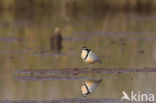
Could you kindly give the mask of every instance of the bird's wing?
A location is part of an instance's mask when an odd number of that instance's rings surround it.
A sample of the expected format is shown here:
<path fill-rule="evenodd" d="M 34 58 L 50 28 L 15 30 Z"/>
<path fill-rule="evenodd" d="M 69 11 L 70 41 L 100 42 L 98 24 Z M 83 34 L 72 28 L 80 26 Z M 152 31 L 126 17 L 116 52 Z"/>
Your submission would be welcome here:
<path fill-rule="evenodd" d="M 95 58 L 97 62 L 102 63 L 102 62 L 98 56 L 93 52 L 91 51 L 93 58 Z"/>

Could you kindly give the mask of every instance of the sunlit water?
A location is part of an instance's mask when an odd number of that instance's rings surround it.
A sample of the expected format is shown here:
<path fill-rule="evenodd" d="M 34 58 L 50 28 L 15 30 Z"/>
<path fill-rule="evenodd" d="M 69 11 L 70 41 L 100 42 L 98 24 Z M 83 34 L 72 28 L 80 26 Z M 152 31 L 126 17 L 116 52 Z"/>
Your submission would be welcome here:
<path fill-rule="evenodd" d="M 143 93 L 149 92 L 156 95 L 156 84 L 155 80 L 156 76 L 154 72 L 152 73 L 136 72 L 123 74 L 121 73 L 113 74 L 109 73 L 103 74 L 96 74 L 92 73 L 82 74 L 65 74 L 62 76 L 61 74 L 55 75 L 49 73 L 45 74 L 32 74 L 34 73 L 26 74 L 19 74 L 15 71 L 24 70 L 32 70 L 36 69 L 47 70 L 55 69 L 74 68 L 88 68 L 88 65 L 84 63 L 80 57 L 80 54 L 82 46 L 86 46 L 95 52 L 99 56 L 100 56 L 104 64 L 96 64 L 92 66 L 95 68 L 105 68 L 109 69 L 132 68 L 154 68 L 156 65 L 156 14 L 144 15 L 139 15 L 131 13 L 127 14 L 120 13 L 115 15 L 105 15 L 99 19 L 96 17 L 85 17 L 81 16 L 75 18 L 66 16 L 65 17 L 58 13 L 54 13 L 52 17 L 38 17 L 36 21 L 22 19 L 18 20 L 14 19 L 13 15 L 8 13 L 0 17 L 1 24 L 0 27 L 0 87 L 0 100 L 48 100 L 68 98 L 82 98 L 80 87 L 83 82 L 93 77 L 94 79 L 103 78 L 102 82 L 99 86 L 94 93 L 90 94 L 87 98 L 105 98 L 120 99 L 122 95 L 123 90 L 129 93 L 133 90 L 133 91 L 138 92 L 139 91 Z M 56 26 L 60 27 L 62 31 L 62 35 L 64 39 L 63 44 L 63 49 L 61 54 L 57 54 L 53 53 L 50 49 L 50 38 L 53 33 L 53 31 Z M 24 77 L 22 76 L 41 77 L 31 81 L 29 77 L 27 80 L 19 80 L 18 77 Z M 44 79 L 45 77 L 57 77 L 57 79 Z M 10 18 L 7 18 L 9 14 Z"/>

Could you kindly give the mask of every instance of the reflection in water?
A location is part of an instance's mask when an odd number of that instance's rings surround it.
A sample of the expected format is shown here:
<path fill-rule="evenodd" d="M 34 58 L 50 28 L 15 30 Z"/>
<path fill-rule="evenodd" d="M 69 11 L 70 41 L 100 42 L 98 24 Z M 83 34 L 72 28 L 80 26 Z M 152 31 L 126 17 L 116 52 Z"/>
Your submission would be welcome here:
<path fill-rule="evenodd" d="M 90 94 L 94 91 L 95 91 L 95 90 L 100 83 L 101 83 L 102 79 L 98 80 L 91 80 L 84 82 L 81 86 L 81 91 L 83 96 L 85 97 Z"/>

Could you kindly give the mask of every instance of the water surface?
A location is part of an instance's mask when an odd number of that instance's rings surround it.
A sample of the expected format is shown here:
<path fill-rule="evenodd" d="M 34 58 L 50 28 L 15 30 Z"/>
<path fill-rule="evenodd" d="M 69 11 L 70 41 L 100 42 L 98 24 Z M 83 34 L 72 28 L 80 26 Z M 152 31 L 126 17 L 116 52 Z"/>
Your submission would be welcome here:
<path fill-rule="evenodd" d="M 69 98 L 69 99 L 76 98 L 82 98 L 80 90 L 80 86 L 85 80 L 103 78 L 103 82 L 99 86 L 95 92 L 87 97 L 87 99 L 107 98 L 111 100 L 118 100 L 121 98 L 123 89 L 129 93 L 132 90 L 137 92 L 140 91 L 144 93 L 149 92 L 156 95 L 156 82 L 153 81 L 156 77 L 155 73 L 156 61 L 156 19 L 156 14 L 145 15 L 141 15 L 134 13 L 120 13 L 113 15 L 109 15 L 109 13 L 99 18 L 95 17 L 85 16 L 74 17 L 68 16 L 64 17 L 60 12 L 52 12 L 51 15 L 37 18 L 33 20 L 29 18 L 21 18 L 19 19 L 12 15 L 6 12 L 6 14 L 0 16 L 0 21 L 3 21 L 0 26 L 0 76 L 0 100 L 9 100 L 13 101 L 20 100 L 51 100 Z M 107 68 L 105 69 L 98 69 L 88 70 L 88 65 L 83 62 L 80 57 L 80 54 L 82 46 L 86 46 L 95 52 L 102 60 L 104 64 L 97 64 L 93 65 L 93 68 Z M 62 35 L 64 39 L 63 44 L 63 49 L 61 54 L 55 54 L 50 49 L 50 38 L 53 33 L 53 31 L 56 26 L 60 27 L 62 31 Z M 71 68 L 79 68 L 73 70 Z M 96 73 L 96 71 L 100 72 L 104 73 Z M 142 70 L 135 70 L 136 69 L 144 69 Z M 9 18 L 7 18 L 9 14 Z M 128 73 L 121 73 L 126 72 Z"/>

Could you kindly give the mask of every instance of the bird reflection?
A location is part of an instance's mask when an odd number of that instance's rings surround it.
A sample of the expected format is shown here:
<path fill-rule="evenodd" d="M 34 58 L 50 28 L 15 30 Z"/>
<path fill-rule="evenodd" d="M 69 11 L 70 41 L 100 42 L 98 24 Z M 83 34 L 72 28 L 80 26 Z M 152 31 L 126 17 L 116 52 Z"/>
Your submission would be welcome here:
<path fill-rule="evenodd" d="M 95 90 L 100 83 L 101 83 L 102 79 L 98 80 L 91 80 L 84 82 L 81 86 L 81 91 L 83 96 L 85 97 L 95 91 Z"/>

